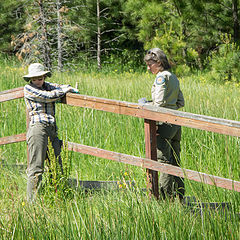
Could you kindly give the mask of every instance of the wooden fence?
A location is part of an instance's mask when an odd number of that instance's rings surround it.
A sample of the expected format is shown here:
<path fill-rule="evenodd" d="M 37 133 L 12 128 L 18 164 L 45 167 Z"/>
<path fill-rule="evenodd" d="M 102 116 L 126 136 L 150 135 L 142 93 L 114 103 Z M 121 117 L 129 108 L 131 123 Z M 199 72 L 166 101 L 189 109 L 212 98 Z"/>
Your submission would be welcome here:
<path fill-rule="evenodd" d="M 76 143 L 68 142 L 68 149 L 73 151 L 91 155 L 123 163 L 142 167 L 147 169 L 148 187 L 151 193 L 157 198 L 159 197 L 158 186 L 158 172 L 162 172 L 173 175 L 219 187 L 240 192 L 240 182 L 238 181 L 211 175 L 204 173 L 178 167 L 163 163 L 157 162 L 156 145 L 156 121 L 158 121 L 199 129 L 232 136 L 240 137 L 240 122 L 184 112 L 163 108 L 151 106 L 142 106 L 136 103 L 125 102 L 77 94 L 68 93 L 62 100 L 62 103 L 68 105 L 94 109 L 119 114 L 127 115 L 144 119 L 146 156 L 143 158 L 110 151 Z M 1 92 L 0 93 L 0 103 L 3 102 L 16 99 L 23 97 L 23 87 L 21 87 Z M 8 144 L 18 142 L 26 141 L 26 133 L 21 133 L 21 134 L 10 136 L 0 138 L 0 145 Z M 28 116 L 27 118 L 27 127 L 28 125 Z"/>

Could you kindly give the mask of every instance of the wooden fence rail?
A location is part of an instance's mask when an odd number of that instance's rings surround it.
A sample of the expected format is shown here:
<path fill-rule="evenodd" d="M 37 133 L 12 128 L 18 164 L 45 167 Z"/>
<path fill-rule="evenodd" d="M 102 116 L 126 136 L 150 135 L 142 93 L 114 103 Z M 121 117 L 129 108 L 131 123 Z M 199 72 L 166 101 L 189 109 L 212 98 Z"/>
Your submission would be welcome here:
<path fill-rule="evenodd" d="M 203 130 L 234 136 L 240 136 L 240 122 L 236 121 L 218 118 L 203 115 L 199 115 L 181 111 L 147 105 L 142 106 L 136 103 L 132 103 L 128 102 L 112 100 L 77 94 L 70 94 L 72 93 L 66 95 L 66 97 L 63 102 L 69 105 L 82 107 L 105 111 L 120 114 L 141 118 L 169 123 Z"/>
<path fill-rule="evenodd" d="M 148 173 L 149 187 L 152 193 L 158 198 L 158 184 L 157 173 L 158 171 L 166 173 L 196 181 L 201 182 L 223 188 L 233 190 L 240 192 L 240 182 L 203 173 L 157 162 L 156 159 L 156 126 L 155 121 L 159 121 L 199 129 L 239 137 L 240 135 L 240 122 L 184 112 L 147 105 L 141 105 L 134 103 L 113 100 L 77 94 L 68 93 L 62 102 L 69 105 L 76 106 L 104 111 L 132 116 L 140 118 L 144 118 L 146 154 L 146 158 L 142 158 L 109 151 L 80 144 L 68 142 L 68 149 L 74 151 L 120 162 L 146 168 Z M 18 88 L 7 91 L 0 92 L 0 102 L 7 101 L 23 97 L 23 88 Z M 0 145 L 24 141 L 26 140 L 26 135 L 24 133 L 16 135 L 0 138 Z"/>
<path fill-rule="evenodd" d="M 15 88 L 13 89 L 0 92 L 0 103 L 3 102 L 12 100 L 20 98 L 24 98 L 23 87 L 18 87 L 20 88 Z"/>

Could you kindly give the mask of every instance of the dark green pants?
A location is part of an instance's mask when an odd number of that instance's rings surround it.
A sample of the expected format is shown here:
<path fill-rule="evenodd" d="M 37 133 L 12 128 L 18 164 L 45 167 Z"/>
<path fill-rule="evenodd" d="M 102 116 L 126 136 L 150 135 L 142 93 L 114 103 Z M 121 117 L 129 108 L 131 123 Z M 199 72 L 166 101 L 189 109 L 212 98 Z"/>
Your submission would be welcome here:
<path fill-rule="evenodd" d="M 157 126 L 157 157 L 158 161 L 176 166 L 180 166 L 180 149 L 181 131 L 181 127 L 177 125 L 163 123 L 163 124 Z M 181 199 L 183 198 L 185 192 L 184 183 L 183 179 L 169 174 L 164 173 L 160 173 L 160 193 L 164 199 L 166 196 L 171 198 L 177 196 Z"/>
<path fill-rule="evenodd" d="M 44 170 L 44 162 L 46 158 L 48 143 L 48 138 L 50 138 L 54 151 L 54 153 L 61 166 L 62 162 L 60 155 L 61 149 L 61 144 L 57 136 L 57 130 L 55 124 L 44 125 L 46 124 L 37 123 L 36 125 L 30 125 L 27 134 L 27 140 L 29 156 L 29 162 L 27 172 L 28 179 L 27 184 L 27 198 L 30 202 L 34 200 L 40 183 L 42 179 L 42 175 Z"/>

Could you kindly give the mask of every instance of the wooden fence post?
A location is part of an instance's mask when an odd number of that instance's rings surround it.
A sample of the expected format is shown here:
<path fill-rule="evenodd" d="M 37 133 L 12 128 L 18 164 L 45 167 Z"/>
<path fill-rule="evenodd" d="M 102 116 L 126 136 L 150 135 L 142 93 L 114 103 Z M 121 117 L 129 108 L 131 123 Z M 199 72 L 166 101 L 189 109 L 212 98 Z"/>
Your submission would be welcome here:
<path fill-rule="evenodd" d="M 145 137 L 145 144 L 146 158 L 151 159 L 157 161 L 157 157 L 156 140 L 156 121 L 145 119 L 144 118 Z M 150 169 L 146 169 L 147 173 L 147 189 L 150 190 L 150 198 L 152 194 L 157 198 L 155 199 L 159 199 L 159 195 L 158 176 L 158 172 Z"/>

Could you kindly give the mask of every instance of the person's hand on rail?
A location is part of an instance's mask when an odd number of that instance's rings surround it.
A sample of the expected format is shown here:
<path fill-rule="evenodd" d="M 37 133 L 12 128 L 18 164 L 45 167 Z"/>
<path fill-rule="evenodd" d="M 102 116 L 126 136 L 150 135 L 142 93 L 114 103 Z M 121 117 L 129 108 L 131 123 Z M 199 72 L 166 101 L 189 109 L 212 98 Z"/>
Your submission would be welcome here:
<path fill-rule="evenodd" d="M 67 92 L 75 93 L 79 93 L 79 90 L 76 88 L 74 88 L 69 85 L 64 85 L 61 87 L 64 93 L 69 93 Z"/>
<path fill-rule="evenodd" d="M 144 105 L 142 104 L 146 104 L 148 102 L 146 98 L 144 97 L 145 98 L 138 99 L 138 103 Z"/>

